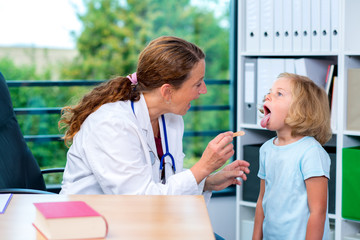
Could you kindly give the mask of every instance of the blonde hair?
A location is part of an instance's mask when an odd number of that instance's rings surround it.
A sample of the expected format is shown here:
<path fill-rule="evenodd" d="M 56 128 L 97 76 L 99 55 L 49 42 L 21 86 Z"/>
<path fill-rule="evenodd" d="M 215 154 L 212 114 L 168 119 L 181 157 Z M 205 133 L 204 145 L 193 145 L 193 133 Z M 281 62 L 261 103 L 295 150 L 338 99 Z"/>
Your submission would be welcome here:
<path fill-rule="evenodd" d="M 79 131 L 82 124 L 88 116 L 104 104 L 112 102 L 129 100 L 134 101 L 138 101 L 142 92 L 150 91 L 160 87 L 166 83 L 170 84 L 177 89 L 187 80 L 192 69 L 199 61 L 205 58 L 204 52 L 194 44 L 183 39 L 171 36 L 164 36 L 151 41 L 147 47 L 140 53 L 137 69 L 137 77 L 138 83 L 136 87 L 132 86 L 128 78 L 120 76 L 103 83 L 96 87 L 82 98 L 80 102 L 75 107 L 67 106 L 62 109 L 62 115 L 58 124 L 60 129 L 65 128 L 66 130 L 64 137 L 65 143 L 68 147 L 71 143 L 75 134 Z"/>
<path fill-rule="evenodd" d="M 291 80 L 292 84 L 292 101 L 288 115 L 285 120 L 285 123 L 289 125 L 292 129 L 292 136 L 313 136 L 322 146 L 331 139 L 332 135 L 330 124 L 330 110 L 328 97 L 324 89 L 318 86 L 311 80 L 307 77 L 295 74 L 287 73 L 283 73 L 278 76 L 278 78 L 287 78 Z"/>

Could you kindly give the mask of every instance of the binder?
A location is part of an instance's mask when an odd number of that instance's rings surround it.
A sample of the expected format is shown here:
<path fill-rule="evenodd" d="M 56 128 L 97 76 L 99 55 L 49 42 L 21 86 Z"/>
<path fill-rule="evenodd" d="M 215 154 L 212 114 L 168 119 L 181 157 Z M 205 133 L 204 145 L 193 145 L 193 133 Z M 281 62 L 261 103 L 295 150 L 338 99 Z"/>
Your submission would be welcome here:
<path fill-rule="evenodd" d="M 320 15 L 321 13 L 320 8 L 321 4 L 320 0 L 311 0 L 311 47 L 313 52 L 320 51 L 321 47 L 320 46 Z"/>
<path fill-rule="evenodd" d="M 330 6 L 331 10 L 330 12 L 331 16 L 330 28 L 331 32 L 330 31 L 331 45 L 331 51 L 338 51 L 339 39 L 339 10 L 340 6 L 339 5 L 339 0 L 331 0 Z"/>
<path fill-rule="evenodd" d="M 311 50 L 311 4 L 310 0 L 303 0 L 302 3 L 302 47 L 302 51 L 305 52 L 310 52 Z"/>
<path fill-rule="evenodd" d="M 284 72 L 284 68 L 285 62 L 283 58 L 258 58 L 257 65 L 257 109 L 259 109 L 262 106 L 265 95 L 268 93 L 271 88 L 273 83 L 277 78 L 280 73 Z M 257 110 L 257 124 L 260 125 L 260 120 L 261 122 L 262 115 L 259 110 Z"/>
<path fill-rule="evenodd" d="M 328 66 L 332 64 L 333 63 L 329 60 L 322 59 L 306 58 L 300 58 L 295 60 L 295 72 L 300 75 L 307 76 L 319 86 L 325 89 L 326 78 L 327 74 Z"/>
<path fill-rule="evenodd" d="M 293 0 L 293 4 L 292 5 L 293 9 L 292 13 L 293 11 L 292 17 L 293 15 L 293 51 L 296 52 L 302 51 L 302 36 L 301 32 L 302 26 L 301 28 L 302 22 L 302 0 Z"/>
<path fill-rule="evenodd" d="M 277 52 L 281 52 L 283 49 L 283 35 L 284 37 L 283 30 L 283 0 L 274 0 L 274 51 Z"/>
<path fill-rule="evenodd" d="M 358 68 L 356 69 L 348 69 L 348 77 L 347 82 L 348 80 L 347 89 L 347 130 L 349 130 L 360 131 L 360 106 L 359 102 L 360 82 L 360 69 Z"/>
<path fill-rule="evenodd" d="M 244 98 L 243 115 L 244 123 L 252 124 L 256 124 L 257 109 L 256 104 L 256 93 L 257 85 L 256 87 L 257 71 L 257 59 L 255 58 L 246 58 L 244 64 L 244 83 L 243 94 Z"/>
<path fill-rule="evenodd" d="M 295 59 L 293 58 L 287 58 L 283 61 L 285 61 L 285 68 L 284 72 L 291 73 L 295 73 L 295 61 L 294 63 Z"/>
<path fill-rule="evenodd" d="M 247 0 L 245 4 L 246 4 L 246 13 L 245 11 L 246 17 L 245 16 L 246 22 L 246 51 L 251 52 L 257 52 L 259 51 L 260 39 L 259 33 L 260 33 L 260 0 Z"/>
<path fill-rule="evenodd" d="M 273 6 L 274 8 L 274 4 L 273 0 L 260 0 L 260 51 L 263 52 L 271 52 L 273 51 L 274 39 L 274 14 L 273 16 L 274 11 Z"/>
<path fill-rule="evenodd" d="M 328 182 L 328 195 L 329 199 L 328 204 L 328 212 L 334 214 L 335 214 L 336 186 L 336 147 L 324 146 L 324 148 L 328 154 L 330 158 L 331 162 L 330 169 L 330 178 Z"/>
<path fill-rule="evenodd" d="M 257 175 L 259 170 L 259 151 L 262 144 L 250 144 L 248 145 L 244 145 L 243 148 L 243 159 L 246 161 L 251 162 L 251 170 L 249 174 L 247 174 L 247 180 L 243 182 L 242 193 L 242 198 L 244 201 L 257 202 L 260 190 L 260 179 Z"/>
<path fill-rule="evenodd" d="M 321 31 L 320 36 L 320 50 L 323 51 L 330 51 L 331 47 L 330 38 L 330 10 L 331 12 L 330 6 L 331 0 L 321 0 L 320 22 Z"/>
<path fill-rule="evenodd" d="M 283 0 L 283 29 L 284 33 L 283 40 L 284 38 L 283 45 L 283 51 L 288 52 L 292 51 L 293 46 L 292 45 L 292 35 L 293 37 L 292 30 L 292 1 L 288 0 Z"/>

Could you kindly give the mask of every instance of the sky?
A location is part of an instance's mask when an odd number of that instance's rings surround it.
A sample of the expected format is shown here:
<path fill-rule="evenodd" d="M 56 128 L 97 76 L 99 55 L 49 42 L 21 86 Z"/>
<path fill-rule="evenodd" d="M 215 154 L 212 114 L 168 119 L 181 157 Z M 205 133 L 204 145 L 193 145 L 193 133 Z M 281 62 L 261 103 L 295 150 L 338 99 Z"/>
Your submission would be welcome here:
<path fill-rule="evenodd" d="M 71 31 L 79 32 L 81 29 L 81 25 L 77 18 L 75 7 L 78 7 L 81 12 L 82 0 L 0 0 L 0 46 L 23 46 L 72 49 L 75 48 L 75 43 L 70 34 Z"/>
<path fill-rule="evenodd" d="M 82 0 L 0 0 L 0 46 L 33 47 L 37 47 L 67 49 L 75 49 L 75 42 L 70 33 L 72 31 L 79 33 L 81 30 L 81 24 L 76 15 L 76 7 L 83 13 L 83 7 Z M 211 6 L 205 6 L 213 9 L 222 9 L 229 4 L 229 0 L 220 0 L 217 5 Z M 207 3 L 201 0 L 191 0 L 192 4 L 202 6 Z"/>

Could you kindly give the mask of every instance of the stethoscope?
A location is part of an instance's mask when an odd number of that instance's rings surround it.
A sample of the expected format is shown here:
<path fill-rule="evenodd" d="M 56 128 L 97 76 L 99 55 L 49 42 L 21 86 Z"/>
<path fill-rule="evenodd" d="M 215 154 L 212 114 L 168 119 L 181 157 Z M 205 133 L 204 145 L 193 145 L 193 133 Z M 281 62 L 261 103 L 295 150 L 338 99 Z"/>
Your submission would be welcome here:
<path fill-rule="evenodd" d="M 160 160 L 160 169 L 159 167 L 160 172 L 160 176 L 163 169 L 165 158 L 166 157 L 170 157 L 170 158 L 172 162 L 172 168 L 174 175 L 176 171 L 174 156 L 173 158 L 173 156 L 169 151 L 168 141 L 167 136 L 166 125 L 164 115 L 161 115 L 162 122 L 163 126 L 165 141 L 165 148 L 166 152 L 163 155 Z M 131 107 L 134 114 L 136 117 L 135 113 L 134 108 L 134 103 L 135 102 L 131 101 Z"/>

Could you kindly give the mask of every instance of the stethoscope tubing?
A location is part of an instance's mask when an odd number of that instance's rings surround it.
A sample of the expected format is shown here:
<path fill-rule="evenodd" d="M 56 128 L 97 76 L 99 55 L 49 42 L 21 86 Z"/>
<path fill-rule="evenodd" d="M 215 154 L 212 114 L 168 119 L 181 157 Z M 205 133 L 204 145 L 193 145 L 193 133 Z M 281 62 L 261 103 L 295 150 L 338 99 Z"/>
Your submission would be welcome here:
<path fill-rule="evenodd" d="M 175 161 L 173 156 L 169 151 L 168 141 L 167 137 L 167 133 L 165 119 L 164 115 L 161 115 L 162 122 L 163 126 L 165 142 L 165 154 L 161 157 L 160 162 L 160 171 L 162 171 L 165 159 L 165 157 L 169 156 L 172 162 L 172 167 L 175 174 L 176 170 Z M 134 114 L 136 116 L 134 109 L 134 103 L 135 102 L 131 101 L 131 107 Z"/>
<path fill-rule="evenodd" d="M 165 147 L 166 151 L 164 155 L 161 157 L 160 166 L 160 170 L 162 170 L 164 164 L 163 163 L 165 159 L 166 156 L 169 156 L 171 158 L 172 162 L 173 171 L 176 172 L 175 162 L 174 158 L 171 153 L 170 155 L 168 144 L 167 133 L 166 128 L 165 119 L 164 115 L 161 115 L 161 119 L 162 119 L 164 133 L 165 141 Z"/>

